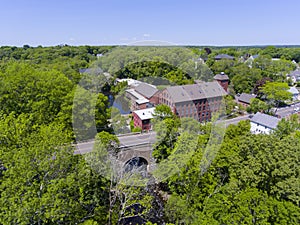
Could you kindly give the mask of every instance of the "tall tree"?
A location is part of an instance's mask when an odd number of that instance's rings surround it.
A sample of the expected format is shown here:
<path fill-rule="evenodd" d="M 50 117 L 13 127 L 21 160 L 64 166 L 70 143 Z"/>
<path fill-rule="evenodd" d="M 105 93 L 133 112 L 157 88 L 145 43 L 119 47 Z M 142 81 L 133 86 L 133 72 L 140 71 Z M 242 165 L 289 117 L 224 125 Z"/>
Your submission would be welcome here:
<path fill-rule="evenodd" d="M 0 92 L 0 110 L 7 114 L 14 111 L 16 114 L 29 113 L 34 117 L 36 123 L 41 124 L 46 124 L 53 121 L 59 112 L 67 94 L 72 90 L 73 85 L 64 74 L 54 70 L 37 69 L 28 64 L 22 63 L 9 63 L 1 74 L 0 72 L 0 83 L 1 87 Z"/>
<path fill-rule="evenodd" d="M 63 132 L 60 126 L 53 124 L 48 126 L 44 125 L 27 137 L 23 139 L 21 145 L 12 147 L 7 152 L 6 147 L 2 145 L 0 149 L 3 165 L 8 169 L 4 172 L 2 181 L 0 185 L 1 192 L 0 197 L 0 222 L 3 224 L 75 224 L 93 218 L 101 223 L 105 223 L 107 210 L 106 209 L 108 197 L 106 189 L 106 181 L 99 176 L 94 174 L 85 163 L 80 155 L 75 156 L 72 147 L 66 143 L 70 143 L 70 138 Z"/>
<path fill-rule="evenodd" d="M 268 100 L 269 104 L 273 105 L 277 109 L 280 103 L 286 101 L 284 100 L 289 100 L 292 98 L 292 94 L 289 92 L 288 91 L 289 87 L 287 83 L 275 82 L 267 82 L 261 89 L 261 93 L 263 93 L 264 94 L 266 99 Z"/>

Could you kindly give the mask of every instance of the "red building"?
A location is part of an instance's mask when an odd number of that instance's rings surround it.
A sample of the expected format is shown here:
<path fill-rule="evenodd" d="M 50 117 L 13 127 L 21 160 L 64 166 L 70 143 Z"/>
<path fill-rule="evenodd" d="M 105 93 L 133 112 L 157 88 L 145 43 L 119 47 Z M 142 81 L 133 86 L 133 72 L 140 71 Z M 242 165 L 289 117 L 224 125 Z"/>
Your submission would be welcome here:
<path fill-rule="evenodd" d="M 224 72 L 221 72 L 221 73 L 214 76 L 214 80 L 218 82 L 223 88 L 226 92 L 228 92 L 229 78 Z"/>
<path fill-rule="evenodd" d="M 140 127 L 144 132 L 145 130 L 147 131 L 152 129 L 151 123 L 151 119 L 153 118 L 154 109 L 155 109 L 153 106 L 152 108 L 148 108 L 140 110 L 133 111 L 133 116 L 134 126 L 136 127 Z"/>
<path fill-rule="evenodd" d="M 149 102 L 153 105 L 157 105 L 159 97 L 158 99 L 159 90 L 153 85 L 145 83 L 142 83 L 137 86 L 136 86 L 134 90 L 140 94 L 145 98 L 149 100 Z"/>
<path fill-rule="evenodd" d="M 155 86 L 145 83 L 142 82 L 130 89 L 126 89 L 126 94 L 127 98 L 131 101 L 131 109 L 132 111 L 137 110 L 149 108 L 154 106 L 158 104 L 158 96 L 159 92 L 157 88 Z"/>
<path fill-rule="evenodd" d="M 219 110 L 222 100 L 222 96 L 228 95 L 223 88 L 218 82 L 214 81 L 215 82 L 203 82 L 196 84 L 189 85 L 175 86 L 168 87 L 162 91 L 159 95 L 159 104 L 165 104 L 169 106 L 175 114 L 179 116 L 180 118 L 185 117 L 190 117 L 195 119 L 201 122 L 206 121 L 211 119 L 211 113 Z"/>

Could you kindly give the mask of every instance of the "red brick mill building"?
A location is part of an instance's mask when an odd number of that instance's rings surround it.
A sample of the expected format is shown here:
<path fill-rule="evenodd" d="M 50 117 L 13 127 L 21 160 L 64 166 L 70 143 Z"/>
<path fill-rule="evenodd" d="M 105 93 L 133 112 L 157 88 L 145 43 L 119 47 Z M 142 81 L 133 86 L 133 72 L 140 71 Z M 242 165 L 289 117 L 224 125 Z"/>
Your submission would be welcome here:
<path fill-rule="evenodd" d="M 229 82 L 229 77 L 222 72 L 214 76 L 214 82 L 208 82 L 196 81 L 196 84 L 189 85 L 173 86 L 167 88 L 162 91 L 159 95 L 159 103 L 168 105 L 176 115 L 177 115 L 181 118 L 186 117 L 194 118 L 200 122 L 207 121 L 211 119 L 211 113 L 219 110 L 223 97 L 227 94 Z"/>
<path fill-rule="evenodd" d="M 222 101 L 223 96 L 227 95 L 226 91 L 223 88 L 218 82 L 214 81 L 215 82 L 201 82 L 196 84 L 177 86 L 172 86 L 165 89 L 160 93 L 159 97 L 159 101 L 161 104 L 165 104 L 169 106 L 175 114 L 181 118 L 186 117 L 194 118 L 200 122 L 207 121 L 211 119 L 211 113 L 216 112 L 219 108 Z"/>
<path fill-rule="evenodd" d="M 153 105 L 162 104 L 168 105 L 177 116 L 181 118 L 186 117 L 194 118 L 196 120 L 200 122 L 207 121 L 211 120 L 212 113 L 218 111 L 220 107 L 223 97 L 227 94 L 229 79 L 227 75 L 223 73 L 215 75 L 213 82 L 208 82 L 196 81 L 196 84 L 175 86 L 171 86 L 164 89 L 162 91 L 156 92 L 154 96 L 158 96 Z M 144 108 L 146 109 L 133 111 L 134 125 L 142 128 L 142 130 L 147 130 L 151 129 L 151 118 L 153 118 L 151 114 L 154 110 L 154 108 Z"/>

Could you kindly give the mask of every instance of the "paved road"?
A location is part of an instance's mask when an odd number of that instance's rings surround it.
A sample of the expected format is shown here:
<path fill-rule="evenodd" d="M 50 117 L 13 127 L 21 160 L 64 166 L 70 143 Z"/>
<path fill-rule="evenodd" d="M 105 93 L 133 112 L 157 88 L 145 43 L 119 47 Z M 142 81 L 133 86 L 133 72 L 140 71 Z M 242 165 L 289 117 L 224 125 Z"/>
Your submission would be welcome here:
<path fill-rule="evenodd" d="M 126 135 L 122 136 L 118 136 L 118 138 L 120 142 L 120 146 L 121 148 L 125 147 L 129 147 L 138 145 L 147 144 L 152 144 L 155 142 L 156 138 L 156 133 L 154 132 L 148 132 L 150 133 L 134 134 Z M 91 141 L 80 143 L 79 142 L 76 146 L 77 150 L 76 149 L 75 154 L 83 154 L 89 152 L 93 149 L 94 144 L 94 140 L 89 140 Z"/>
<path fill-rule="evenodd" d="M 290 106 L 284 107 L 286 108 L 281 108 L 277 109 L 276 114 L 278 116 L 281 118 L 283 118 L 292 114 L 296 113 L 295 109 L 298 108 L 300 108 L 300 103 L 295 103 L 297 104 L 294 104 Z"/>
<path fill-rule="evenodd" d="M 132 134 L 128 135 L 118 136 L 118 138 L 120 142 L 120 146 L 121 148 L 125 147 L 129 147 L 146 144 L 151 144 L 155 143 L 156 139 L 156 132 L 151 131 L 153 132 L 138 134 Z M 89 140 L 91 141 L 80 143 L 79 142 L 76 146 L 77 150 L 76 149 L 75 154 L 83 154 L 89 152 L 93 149 L 94 144 L 94 140 Z M 239 121 L 248 119 L 248 115 L 244 116 L 243 116 L 231 119 L 225 121 L 226 127 L 230 124 L 237 124 Z"/>
<path fill-rule="evenodd" d="M 245 120 L 249 119 L 249 115 L 243 115 L 245 116 L 241 116 L 234 118 L 222 121 L 223 122 L 225 123 L 226 127 L 231 124 L 236 124 L 241 121 L 244 120 Z"/>
<path fill-rule="evenodd" d="M 152 131 L 153 132 L 138 134 L 132 134 L 128 135 L 118 136 L 120 143 L 120 147 L 130 147 L 138 145 L 148 144 L 152 144 L 155 142 L 156 138 L 156 133 Z M 282 118 L 295 113 L 295 108 L 300 108 L 300 103 L 299 103 L 283 108 L 279 108 L 275 114 Z M 94 145 L 94 141 L 93 140 L 86 142 L 77 144 L 76 146 L 77 150 L 76 149 L 75 154 L 83 154 L 91 151 Z M 237 117 L 232 119 L 224 120 L 226 125 L 227 126 L 231 124 L 236 124 L 240 121 L 249 119 L 249 115 L 245 115 L 243 116 Z"/>

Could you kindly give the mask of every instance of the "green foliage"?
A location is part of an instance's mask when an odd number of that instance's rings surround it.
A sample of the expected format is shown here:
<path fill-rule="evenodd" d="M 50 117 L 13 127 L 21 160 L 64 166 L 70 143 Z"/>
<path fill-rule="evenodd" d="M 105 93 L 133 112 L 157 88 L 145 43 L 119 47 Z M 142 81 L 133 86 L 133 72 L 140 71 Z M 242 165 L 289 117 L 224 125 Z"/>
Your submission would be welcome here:
<path fill-rule="evenodd" d="M 283 102 L 292 98 L 292 95 L 289 91 L 288 93 L 289 87 L 287 83 L 277 82 L 267 82 L 261 89 L 261 94 L 262 92 L 265 96 L 265 97 L 269 102 L 269 104 L 274 105 L 272 106 L 278 107 L 280 102 Z"/>
<path fill-rule="evenodd" d="M 174 116 L 173 112 L 172 111 L 169 106 L 168 106 L 164 104 L 159 104 L 161 105 L 157 105 L 155 108 L 153 118 L 154 116 L 154 120 L 163 120 L 167 118 L 173 118 Z"/>
<path fill-rule="evenodd" d="M 280 122 L 279 120 L 279 122 L 276 129 L 275 130 L 275 135 L 276 135 L 280 138 L 286 137 L 287 136 L 300 129 L 299 116 L 296 114 L 294 114 L 288 119 L 283 118 Z"/>
<path fill-rule="evenodd" d="M 174 147 L 174 145 L 177 139 L 178 135 L 179 120 L 175 118 L 176 119 L 170 118 L 164 118 L 166 119 L 160 121 L 154 122 L 153 127 L 154 125 L 154 131 L 156 131 L 157 139 L 152 155 L 157 161 L 158 162 L 162 160 L 167 158 L 171 153 Z"/>
<path fill-rule="evenodd" d="M 253 89 L 256 82 L 262 78 L 260 70 L 255 68 L 250 68 L 244 64 L 242 64 L 232 68 L 232 72 L 234 75 L 232 79 L 232 84 L 233 82 L 235 92 L 238 93 L 251 93 L 251 92 Z"/>
<path fill-rule="evenodd" d="M 112 50 L 111 52 L 107 53 L 105 57 L 100 58 L 96 64 L 105 71 L 115 75 L 120 78 L 129 78 L 138 79 L 146 77 L 163 77 L 176 84 L 183 84 L 192 83 L 191 78 L 195 79 L 211 77 L 209 70 L 205 65 L 200 65 L 195 68 L 195 59 L 199 58 L 199 56 L 189 49 L 180 47 L 166 47 L 162 48 L 153 46 L 145 47 L 133 46 L 135 47 L 119 47 Z"/>
<path fill-rule="evenodd" d="M 220 152 L 206 173 L 200 176 L 199 163 L 203 156 L 203 152 L 198 150 L 186 165 L 182 168 L 181 173 L 169 179 L 169 185 L 171 188 L 172 194 L 165 207 L 166 214 L 168 221 L 178 224 L 248 224 L 252 223 L 259 224 L 295 224 L 299 223 L 299 199 L 296 193 L 299 192 L 299 164 L 297 155 L 300 150 L 297 143 L 298 137 L 290 136 L 281 140 L 275 136 L 259 135 L 251 135 L 249 131 L 251 127 L 249 121 L 242 121 L 237 125 L 230 125 L 227 130 Z"/>
<path fill-rule="evenodd" d="M 158 138 L 152 153 L 158 163 L 149 181 L 139 173 L 126 173 L 119 177 L 121 168 L 115 161 L 119 143 L 117 137 L 107 132 L 97 132 L 109 129 L 108 118 L 112 117 L 111 124 L 117 133 L 128 132 L 127 117 L 123 117 L 115 108 L 108 109 L 108 99 L 102 92 L 102 85 L 111 85 L 110 80 L 96 74 L 79 74 L 78 70 L 93 65 L 109 72 L 114 76 L 140 78 L 153 76 L 166 78 L 177 84 L 191 83 L 193 79 L 211 80 L 215 73 L 224 72 L 229 75 L 235 92 L 261 92 L 259 98 L 265 97 L 269 104 L 257 99 L 252 100 L 249 108 L 250 112 L 264 111 L 291 97 L 287 92 L 288 86 L 284 82 L 286 74 L 296 68 L 289 60 L 300 60 L 299 48 L 279 48 L 275 47 L 257 48 L 211 48 L 209 52 L 195 48 L 140 48 L 136 47 L 122 48 L 109 52 L 111 47 L 78 46 L 32 47 L 24 44 L 23 48 L 13 47 L 0 47 L 0 224 L 121 224 L 133 215 L 138 215 L 150 224 L 215 224 L 300 224 L 299 158 L 300 146 L 299 118 L 295 115 L 281 121 L 272 135 L 251 135 L 249 121 L 242 121 L 237 125 L 229 125 L 224 136 L 219 135 L 214 139 L 213 134 L 221 134 L 222 128 L 214 128 L 212 123 L 201 124 L 190 118 L 177 119 L 168 106 L 158 105 L 153 123 Z M 96 136 L 93 152 L 83 155 L 74 155 L 74 147 L 69 144 L 76 138 L 81 141 Z M 215 61 L 214 56 L 220 53 L 232 55 L 240 60 L 227 60 Z M 248 53 L 261 55 L 251 63 L 245 63 L 240 57 Z M 231 112 L 235 105 L 231 97 L 226 97 L 227 113 Z M 115 95 L 123 90 L 125 82 L 109 89 Z M 198 59 L 200 55 L 208 58 L 206 64 L 202 64 Z M 97 53 L 107 54 L 96 62 Z M 75 86 L 82 77 L 81 87 L 76 90 Z M 221 145 L 214 143 L 216 139 L 224 140 Z"/>
<path fill-rule="evenodd" d="M 0 47 L 0 57 L 1 61 L 5 64 L 10 61 L 19 61 L 28 63 L 32 65 L 39 65 L 39 67 L 46 68 L 50 70 L 54 69 L 66 75 L 73 83 L 77 83 L 80 79 L 79 69 L 88 67 L 90 62 L 96 61 L 96 54 L 100 53 L 104 53 L 113 47 L 105 46 L 101 47 L 87 46 L 81 46 L 77 47 L 64 45 L 66 46 L 45 47 L 41 47 L 41 46 L 33 48 L 33 47 L 20 48 L 16 47 Z"/>
<path fill-rule="evenodd" d="M 120 113 L 119 109 L 115 108 L 116 107 L 111 107 L 111 125 L 113 129 L 114 134 L 121 134 L 130 133 L 130 129 L 128 127 L 127 120 L 129 119 L 125 117 L 125 116 Z"/>
<path fill-rule="evenodd" d="M 71 109 L 67 106 L 66 110 L 70 110 L 72 109 L 72 119 L 74 132 L 76 137 L 77 141 L 81 140 L 81 141 L 89 139 L 94 138 L 98 130 L 99 131 L 104 130 L 108 128 L 108 123 L 107 119 L 110 117 L 108 107 L 109 102 L 107 97 L 101 93 L 97 94 L 84 89 L 80 87 L 77 87 L 76 91 L 72 100 L 72 104 L 73 104 Z M 69 111 L 66 113 L 70 113 Z"/>
<path fill-rule="evenodd" d="M 80 156 L 74 156 L 72 146 L 65 145 L 71 141 L 60 126 L 54 124 L 47 126 L 42 126 L 22 140 L 22 145 L 11 147 L 8 151 L 6 146 L 1 146 L 0 150 L 3 163 L 8 170 L 4 172 L 0 187 L 1 191 L 0 202 L 1 206 L 0 213 L 0 222 L 3 224 L 42 224 L 46 223 L 53 224 L 74 224 L 85 220 L 85 218 L 93 217 L 100 222 L 106 221 L 104 213 L 106 201 L 105 182 L 102 178 L 92 173 L 86 165 Z M 94 189 L 97 185 L 99 189 Z"/>
<path fill-rule="evenodd" d="M 132 132 L 141 132 L 142 130 L 142 128 L 138 127 L 134 127 L 132 130 Z"/>
<path fill-rule="evenodd" d="M 53 70 L 49 71 L 35 68 L 34 67 L 24 63 L 9 63 L 0 75 L 0 83 L 1 87 L 0 92 L 0 110 L 7 114 L 14 112 L 17 114 L 26 113 L 30 113 L 37 124 L 46 124 L 53 121 L 59 112 L 66 96 L 72 89 L 72 83 L 60 72 Z"/>
<path fill-rule="evenodd" d="M 231 69 L 237 65 L 237 62 L 233 60 L 225 59 L 221 59 L 223 60 L 214 61 L 213 65 L 210 67 L 214 73 L 214 74 L 218 74 L 222 72 L 223 72 L 228 75 L 231 80 L 233 76 L 232 72 L 231 74 Z"/>
<path fill-rule="evenodd" d="M 254 60 L 254 67 L 260 69 L 263 77 L 268 77 L 276 81 L 282 82 L 287 79 L 286 78 L 286 74 L 287 74 L 291 71 L 293 71 L 296 67 L 293 63 L 289 61 L 284 59 L 272 60 L 272 57 L 269 55 L 260 55 L 259 57 Z"/>
<path fill-rule="evenodd" d="M 116 84 L 118 85 L 111 86 L 111 90 L 110 90 L 113 95 L 117 95 L 117 94 L 121 95 L 122 94 L 122 90 L 123 92 L 128 85 L 127 82 L 120 82 L 118 83 Z"/>
<path fill-rule="evenodd" d="M 248 112 L 256 113 L 257 112 L 265 112 L 269 110 L 270 109 L 270 105 L 269 105 L 263 101 L 257 98 L 254 98 L 250 100 L 250 105 L 247 110 L 248 110 Z"/>
<path fill-rule="evenodd" d="M 236 105 L 237 107 L 237 104 L 232 96 L 228 95 L 224 97 L 225 104 L 226 110 L 226 115 L 230 115 L 232 112 L 233 114 L 233 112 L 235 108 Z"/>

